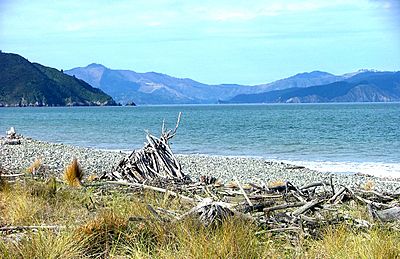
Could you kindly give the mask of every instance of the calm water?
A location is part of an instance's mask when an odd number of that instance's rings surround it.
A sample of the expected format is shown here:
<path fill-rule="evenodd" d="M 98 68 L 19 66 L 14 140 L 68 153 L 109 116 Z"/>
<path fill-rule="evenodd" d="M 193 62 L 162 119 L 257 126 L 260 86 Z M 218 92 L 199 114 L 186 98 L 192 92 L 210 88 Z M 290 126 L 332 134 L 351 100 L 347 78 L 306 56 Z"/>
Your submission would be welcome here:
<path fill-rule="evenodd" d="M 291 105 L 234 105 L 111 107 L 37 108 L 0 108 L 0 135 L 4 135 L 6 130 L 11 126 L 24 135 L 43 140 L 104 149 L 130 150 L 140 148 L 145 140 L 145 129 L 158 136 L 164 117 L 168 127 L 173 127 L 179 112 L 183 112 L 181 123 L 177 135 L 172 141 L 172 146 L 176 153 L 196 153 L 216 155 L 253 156 L 292 161 L 322 170 L 341 172 L 362 172 L 391 175 L 400 177 L 400 103 L 384 104 L 313 104 Z"/>

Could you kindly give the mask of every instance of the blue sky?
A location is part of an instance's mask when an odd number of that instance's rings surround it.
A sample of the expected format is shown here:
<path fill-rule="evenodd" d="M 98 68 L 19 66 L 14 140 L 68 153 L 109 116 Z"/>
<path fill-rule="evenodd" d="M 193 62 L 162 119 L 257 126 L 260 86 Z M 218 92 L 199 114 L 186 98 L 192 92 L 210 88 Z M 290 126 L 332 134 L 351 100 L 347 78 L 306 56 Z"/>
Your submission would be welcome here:
<path fill-rule="evenodd" d="M 30 60 L 61 69 L 67 69 L 95 62 L 114 69 L 127 69 L 139 72 L 156 71 L 179 77 L 188 77 L 204 83 L 229 83 L 252 84 L 265 83 L 301 72 L 319 70 L 340 74 L 364 68 L 383 70 L 400 70 L 400 25 L 399 0 L 330 0 L 278 1 L 274 0 L 220 1 L 196 1 L 150 0 L 144 1 L 110 0 L 87 1 L 77 0 L 62 1 L 52 0 L 0 0 L 0 48 L 5 52 L 14 52 L 22 55 Z"/>

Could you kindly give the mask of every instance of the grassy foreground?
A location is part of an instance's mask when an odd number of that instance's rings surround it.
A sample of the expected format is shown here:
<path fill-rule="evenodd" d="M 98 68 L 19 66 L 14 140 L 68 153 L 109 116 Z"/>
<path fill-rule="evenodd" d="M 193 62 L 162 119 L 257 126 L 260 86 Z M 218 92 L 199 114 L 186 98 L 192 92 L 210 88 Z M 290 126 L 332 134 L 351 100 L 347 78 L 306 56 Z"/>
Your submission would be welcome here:
<path fill-rule="evenodd" d="M 192 207 L 174 198 L 149 192 L 127 193 L 124 189 L 112 190 L 96 187 L 71 187 L 52 180 L 43 181 L 26 178 L 20 182 L 12 184 L 2 184 L 0 188 L 0 226 L 29 226 L 48 225 L 60 227 L 55 229 L 39 229 L 14 232 L 0 231 L 0 258 L 181 258 L 400 258 L 400 232 L 392 230 L 384 225 L 363 231 L 343 226 L 326 226 L 321 237 L 317 239 L 300 237 L 293 239 L 286 235 L 261 232 L 259 227 L 242 219 L 234 218 L 227 220 L 217 227 L 204 227 L 194 219 L 162 221 L 148 209 L 148 203 L 154 208 L 162 208 L 182 214 Z M 364 217 L 365 213 L 356 209 L 352 213 Z"/>

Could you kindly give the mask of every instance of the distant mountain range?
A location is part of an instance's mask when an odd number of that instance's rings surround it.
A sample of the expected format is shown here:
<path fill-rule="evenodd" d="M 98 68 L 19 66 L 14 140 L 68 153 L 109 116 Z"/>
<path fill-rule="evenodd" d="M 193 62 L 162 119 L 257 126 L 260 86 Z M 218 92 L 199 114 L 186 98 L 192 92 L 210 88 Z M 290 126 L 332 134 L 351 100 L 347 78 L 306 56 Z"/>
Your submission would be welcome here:
<path fill-rule="evenodd" d="M 116 105 L 115 101 L 109 96 L 100 90 L 91 86 L 82 80 L 66 74 L 53 68 L 47 67 L 37 63 L 31 63 L 20 55 L 0 52 L 0 106 L 59 106 L 104 105 Z"/>
<path fill-rule="evenodd" d="M 346 77 L 342 76 L 338 76 L 325 72 L 317 71 L 313 71 L 308 73 L 300 73 L 288 78 L 282 79 L 268 84 L 260 85 L 258 86 L 263 88 L 263 92 L 278 90 L 282 90 L 284 89 L 297 87 L 298 88 L 304 88 L 316 85 L 327 84 L 342 80 Z"/>
<path fill-rule="evenodd" d="M 155 72 L 139 73 L 128 70 L 113 70 L 102 65 L 93 63 L 85 67 L 74 68 L 70 70 L 62 71 L 31 62 L 16 54 L 0 53 L 0 106 L 38 106 L 113 105 L 117 102 L 123 104 L 201 104 L 224 103 L 304 103 L 327 102 L 385 102 L 400 101 L 400 72 L 381 72 L 373 70 L 362 70 L 337 76 L 326 72 L 318 71 L 297 74 L 293 76 L 270 83 L 252 86 L 232 84 L 208 85 L 186 78 L 182 79 Z"/>
<path fill-rule="evenodd" d="M 389 102 L 400 101 L 400 72 L 368 72 L 363 72 L 333 83 L 319 85 L 303 88 L 296 87 L 287 89 L 254 94 L 244 94 L 238 95 L 224 102 L 225 103 L 311 103 L 334 102 Z"/>
<path fill-rule="evenodd" d="M 118 102 L 124 104 L 132 102 L 139 104 L 198 104 L 221 103 L 278 103 L 311 102 L 376 102 L 399 101 L 398 88 L 398 73 L 390 72 L 380 72 L 373 70 L 362 70 L 338 76 L 326 72 L 318 71 L 297 74 L 291 77 L 279 80 L 271 83 L 251 86 L 232 84 L 208 85 L 187 78 L 181 79 L 154 72 L 143 73 L 127 70 L 113 70 L 102 65 L 93 63 L 85 67 L 78 67 L 64 72 L 83 80 L 111 95 Z"/>
<path fill-rule="evenodd" d="M 75 76 L 102 90 L 113 97 L 115 101 L 125 104 L 132 101 L 138 104 L 193 104 L 200 103 L 205 104 L 221 102 L 221 100 L 228 100 L 240 94 L 251 94 L 293 87 L 307 87 L 318 84 L 325 84 L 342 80 L 342 77 L 323 72 L 317 71 L 299 74 L 291 77 L 267 84 L 251 86 L 243 85 L 231 84 L 209 85 L 197 82 L 191 79 L 182 79 L 173 77 L 163 74 L 153 72 L 143 73 L 138 73 L 134 71 L 124 70 L 113 70 L 99 64 L 91 64 L 85 67 L 80 67 L 65 71 L 65 73 Z"/>
<path fill-rule="evenodd" d="M 215 103 L 222 98 L 231 98 L 239 94 L 248 93 L 254 93 L 252 87 L 236 85 L 209 85 L 200 83 L 190 79 L 181 79 L 154 72 L 142 73 L 126 70 L 113 70 L 105 67 L 99 64 L 90 64 L 90 65 L 65 71 L 68 75 L 73 75 L 81 79 L 111 95 L 116 101 L 123 104 L 132 101 L 138 104 L 185 104 L 208 103 Z"/>

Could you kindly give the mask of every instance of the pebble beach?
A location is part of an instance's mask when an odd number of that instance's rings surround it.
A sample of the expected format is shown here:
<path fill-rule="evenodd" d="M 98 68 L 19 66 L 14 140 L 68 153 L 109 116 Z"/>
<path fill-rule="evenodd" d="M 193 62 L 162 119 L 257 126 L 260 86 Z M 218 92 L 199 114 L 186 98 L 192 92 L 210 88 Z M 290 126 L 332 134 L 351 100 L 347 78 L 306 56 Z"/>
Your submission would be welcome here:
<path fill-rule="evenodd" d="M 321 172 L 292 164 L 275 161 L 269 161 L 261 158 L 239 157 L 216 156 L 196 155 L 188 155 L 177 155 L 185 174 L 189 175 L 192 180 L 197 180 L 200 175 L 209 175 L 218 178 L 224 182 L 228 182 L 232 180 L 236 177 L 243 183 L 249 182 L 261 184 L 267 184 L 274 181 L 288 181 L 297 186 L 302 186 L 313 182 L 332 179 L 336 185 L 345 185 L 351 187 L 361 187 L 368 182 L 373 184 L 375 190 L 382 191 L 394 191 L 400 188 L 400 179 L 384 178 L 360 174 L 340 174 Z M 46 172 L 57 177 L 61 178 L 65 167 L 71 162 L 73 158 L 77 158 L 86 176 L 93 175 L 100 175 L 104 172 L 110 171 L 122 158 L 129 154 L 121 152 L 72 146 L 59 143 L 51 143 L 22 137 L 20 145 L 0 145 L 0 167 L 4 169 L 7 173 L 23 173 L 36 159 L 40 159 L 42 164 L 47 168 Z"/>

